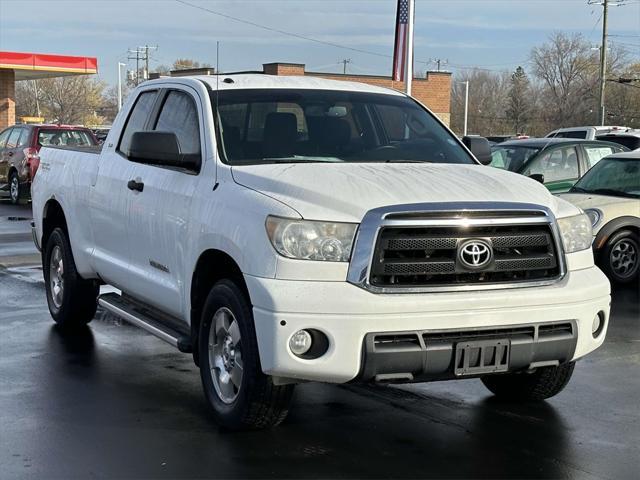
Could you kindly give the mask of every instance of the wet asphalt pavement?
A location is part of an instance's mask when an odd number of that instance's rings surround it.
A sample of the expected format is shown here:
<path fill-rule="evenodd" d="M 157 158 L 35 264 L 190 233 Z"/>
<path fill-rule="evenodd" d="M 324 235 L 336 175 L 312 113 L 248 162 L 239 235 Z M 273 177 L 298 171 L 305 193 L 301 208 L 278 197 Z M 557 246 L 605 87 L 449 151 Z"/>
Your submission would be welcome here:
<path fill-rule="evenodd" d="M 493 399 L 478 379 L 397 387 L 366 387 L 307 384 L 297 387 L 290 416 L 281 426 L 270 431 L 231 433 L 220 429 L 211 419 L 201 390 L 198 372 L 189 355 L 181 354 L 159 340 L 101 311 L 87 329 L 68 334 L 55 327 L 47 311 L 41 272 L 35 265 L 0 267 L 0 478 L 200 478 L 211 477 L 290 478 L 309 477 L 342 478 L 496 477 L 521 478 L 637 478 L 640 467 L 640 302 L 637 288 L 616 289 L 613 304 L 613 314 L 605 346 L 577 364 L 573 379 L 563 393 L 542 404 L 517 405 Z M 0 201 L 0 220 L 15 208 Z M 0 264 L 7 251 L 0 227 Z"/>

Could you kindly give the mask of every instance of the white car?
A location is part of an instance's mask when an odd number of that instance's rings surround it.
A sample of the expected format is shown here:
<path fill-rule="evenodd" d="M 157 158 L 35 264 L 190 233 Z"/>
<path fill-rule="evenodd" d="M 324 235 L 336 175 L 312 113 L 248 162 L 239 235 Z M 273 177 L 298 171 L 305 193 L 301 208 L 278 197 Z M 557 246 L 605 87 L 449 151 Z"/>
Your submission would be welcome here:
<path fill-rule="evenodd" d="M 627 127 L 615 126 L 581 126 L 577 127 L 572 127 L 562 128 L 549 132 L 544 138 L 571 138 L 578 139 L 595 140 L 597 136 L 615 132 L 623 132 L 627 130 Z"/>
<path fill-rule="evenodd" d="M 610 284 L 593 262 L 591 222 L 576 206 L 551 195 L 543 185 L 526 177 L 481 165 L 470 149 L 487 164 L 491 154 L 486 139 L 471 137 L 461 142 L 425 107 L 398 91 L 360 84 L 305 77 L 279 77 L 257 74 L 227 74 L 219 76 L 168 78 L 143 83 L 131 95 L 115 121 L 100 154 L 44 147 L 33 187 L 34 239 L 42 248 L 47 301 L 53 319 L 68 329 L 91 321 L 97 304 L 186 352 L 191 352 L 200 369 L 204 392 L 218 421 L 231 428 L 255 428 L 276 425 L 285 418 L 296 382 L 416 382 L 479 377 L 497 395 L 520 400 L 541 400 L 559 393 L 568 382 L 577 361 L 603 344 L 609 319 Z M 123 292 L 99 295 L 100 284 L 110 284 Z"/>
<path fill-rule="evenodd" d="M 594 236 L 593 247 L 595 257 L 598 264 L 611 280 L 622 283 L 627 283 L 638 279 L 640 268 L 640 150 L 607 156 L 586 173 L 584 177 L 577 182 L 570 192 L 560 196 L 566 200 L 583 209 L 589 216 L 592 222 Z"/>

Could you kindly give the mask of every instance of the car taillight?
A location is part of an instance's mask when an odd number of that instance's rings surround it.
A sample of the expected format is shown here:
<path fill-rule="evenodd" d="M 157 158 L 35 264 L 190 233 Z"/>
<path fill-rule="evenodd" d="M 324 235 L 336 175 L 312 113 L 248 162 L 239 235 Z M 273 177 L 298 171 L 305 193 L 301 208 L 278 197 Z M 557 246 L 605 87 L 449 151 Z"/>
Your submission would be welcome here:
<path fill-rule="evenodd" d="M 40 159 L 38 149 L 29 147 L 31 148 L 26 148 L 23 152 L 28 166 L 31 180 L 33 179 L 38 168 L 40 163 Z"/>

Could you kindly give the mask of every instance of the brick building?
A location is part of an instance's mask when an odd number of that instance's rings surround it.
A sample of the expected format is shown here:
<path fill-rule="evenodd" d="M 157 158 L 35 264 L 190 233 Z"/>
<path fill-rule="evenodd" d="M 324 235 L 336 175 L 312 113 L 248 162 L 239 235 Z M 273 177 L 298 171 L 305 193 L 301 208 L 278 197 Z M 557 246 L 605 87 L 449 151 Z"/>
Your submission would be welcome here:
<path fill-rule="evenodd" d="M 450 125 L 451 72 L 427 72 L 425 78 L 414 78 L 412 85 L 412 96 L 425 105 L 441 119 L 445 124 Z M 336 80 L 353 81 L 404 91 L 404 82 L 394 82 L 391 77 L 370 75 L 337 74 L 320 72 L 306 72 L 304 64 L 275 62 L 264 64 L 262 73 L 273 75 L 290 75 L 313 76 Z M 172 71 L 171 76 L 179 76 L 205 74 L 212 74 L 214 69 L 208 68 L 193 69 Z"/>

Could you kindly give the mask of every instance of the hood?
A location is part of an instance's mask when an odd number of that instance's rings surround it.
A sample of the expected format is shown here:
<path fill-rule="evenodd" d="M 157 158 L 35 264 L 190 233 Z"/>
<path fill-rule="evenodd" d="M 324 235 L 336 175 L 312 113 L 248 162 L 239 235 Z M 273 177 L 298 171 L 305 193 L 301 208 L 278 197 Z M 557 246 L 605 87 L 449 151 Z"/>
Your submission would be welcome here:
<path fill-rule="evenodd" d="M 640 208 L 640 200 L 631 198 L 581 193 L 570 193 L 558 195 L 563 199 L 582 209 L 593 208 L 598 208 L 603 209 L 615 207 L 628 208 L 630 212 L 635 211 L 634 215 L 640 215 L 640 211 L 637 210 Z"/>
<path fill-rule="evenodd" d="M 494 168 L 477 165 L 422 164 L 322 163 L 273 164 L 231 167 L 233 178 L 239 184 L 273 197 L 298 211 L 304 219 L 350 222 L 360 222 L 367 211 L 379 207 L 402 204 L 440 202 L 486 201 L 535 203 L 549 207 L 557 216 L 558 202 L 543 185 L 524 176 Z"/>

